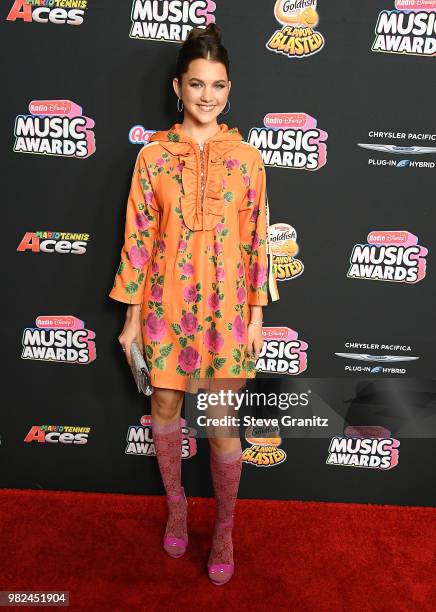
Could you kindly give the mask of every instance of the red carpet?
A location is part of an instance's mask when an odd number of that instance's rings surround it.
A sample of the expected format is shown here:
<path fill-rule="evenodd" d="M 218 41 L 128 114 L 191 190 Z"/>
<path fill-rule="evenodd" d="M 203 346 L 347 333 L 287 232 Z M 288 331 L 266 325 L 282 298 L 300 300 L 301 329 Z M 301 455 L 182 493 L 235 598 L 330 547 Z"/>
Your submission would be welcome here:
<path fill-rule="evenodd" d="M 214 512 L 214 499 L 189 498 L 189 521 L 190 543 L 187 554 L 180 559 L 170 559 L 160 547 L 166 513 L 165 498 L 133 495 L 38 491 L 0 489 L 0 514 L 2 530 L 0 590 L 69 590 L 71 610 L 116 612 L 172 610 L 232 610 L 236 612 L 269 610 L 346 612 L 436 610 L 436 509 L 330 503 L 238 500 L 235 521 L 234 539 L 236 567 L 235 575 L 227 585 L 218 587 L 210 584 L 205 570 Z"/>

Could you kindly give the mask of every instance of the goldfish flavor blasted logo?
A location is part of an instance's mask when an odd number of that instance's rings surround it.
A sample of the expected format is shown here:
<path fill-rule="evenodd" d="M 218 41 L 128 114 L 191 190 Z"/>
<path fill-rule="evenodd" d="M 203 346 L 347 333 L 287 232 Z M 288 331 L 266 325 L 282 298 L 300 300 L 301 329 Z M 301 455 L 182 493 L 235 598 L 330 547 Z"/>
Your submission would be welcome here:
<path fill-rule="evenodd" d="M 367 238 L 367 244 L 355 244 L 350 259 L 350 267 L 347 274 L 347 278 L 398 282 L 412 284 L 421 281 L 426 275 L 426 256 L 428 252 L 427 248 L 419 245 L 417 236 L 407 231 L 371 231 Z"/>
<path fill-rule="evenodd" d="M 29 103 L 30 115 L 18 115 L 15 122 L 14 134 L 15 138 L 13 152 L 66 157 L 74 157 L 80 159 L 87 158 L 96 151 L 94 128 L 94 120 L 82 114 L 82 107 L 69 100 L 36 100 Z"/>
<path fill-rule="evenodd" d="M 320 51 L 324 46 L 325 41 L 323 35 L 315 29 L 319 21 L 319 16 L 317 10 L 317 0 L 276 0 L 274 7 L 274 16 L 278 22 L 282 25 L 281 29 L 274 32 L 266 44 L 267 49 L 276 53 L 281 53 L 291 58 L 305 58 L 313 55 Z"/>
<path fill-rule="evenodd" d="M 327 133 L 317 127 L 317 120 L 306 113 L 268 113 L 263 120 L 263 127 L 254 127 L 250 129 L 247 141 L 254 146 L 261 152 L 263 160 L 265 166 L 269 166 L 314 171 L 319 169 L 325 165 L 327 160 L 327 146 L 325 142 L 328 137 Z"/>
<path fill-rule="evenodd" d="M 251 445 L 243 450 L 242 461 L 257 467 L 272 467 L 280 464 L 285 461 L 287 456 L 285 451 L 278 446 L 282 443 L 279 427 L 274 425 L 270 426 L 255 426 L 251 425 L 246 428 L 245 435 L 246 441 Z"/>
<path fill-rule="evenodd" d="M 299 246 L 297 242 L 297 232 L 292 226 L 286 223 L 276 223 L 268 226 L 268 234 L 273 260 L 273 272 L 277 281 L 284 281 L 296 278 L 302 274 L 304 270 L 304 266 L 301 260 L 295 257 L 299 252 Z"/>
<path fill-rule="evenodd" d="M 27 359 L 63 363 L 88 364 L 96 359 L 95 332 L 86 328 L 83 321 L 74 316 L 68 315 L 64 316 L 36 316 L 36 327 L 24 329 L 22 342 L 23 348 L 21 359 Z"/>
<path fill-rule="evenodd" d="M 372 46 L 372 51 L 386 53 L 433 57 L 436 55 L 436 0 L 395 0 L 395 10 L 382 10 L 379 14 L 375 30 L 376 36 Z"/>
<path fill-rule="evenodd" d="M 179 42 L 185 40 L 190 30 L 194 27 L 205 27 L 210 23 L 215 21 L 214 11 L 216 10 L 216 4 L 211 0 L 133 0 L 131 15 L 132 24 L 129 37 L 146 40 L 156 40 L 166 42 Z"/>

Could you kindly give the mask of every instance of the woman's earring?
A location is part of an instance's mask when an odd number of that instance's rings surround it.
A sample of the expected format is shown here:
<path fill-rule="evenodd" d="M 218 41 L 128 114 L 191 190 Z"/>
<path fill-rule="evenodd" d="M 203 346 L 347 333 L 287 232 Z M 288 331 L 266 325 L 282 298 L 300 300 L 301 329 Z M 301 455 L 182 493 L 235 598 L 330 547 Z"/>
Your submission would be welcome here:
<path fill-rule="evenodd" d="M 227 114 L 229 112 L 230 108 L 230 103 L 229 98 L 227 101 L 229 105 L 229 107 L 227 111 L 225 112 L 221 111 L 221 114 Z"/>
<path fill-rule="evenodd" d="M 180 112 L 182 112 L 183 108 L 183 101 L 182 104 L 182 108 L 179 108 L 179 103 L 181 100 L 182 99 L 178 98 L 177 103 L 177 110 Z"/>

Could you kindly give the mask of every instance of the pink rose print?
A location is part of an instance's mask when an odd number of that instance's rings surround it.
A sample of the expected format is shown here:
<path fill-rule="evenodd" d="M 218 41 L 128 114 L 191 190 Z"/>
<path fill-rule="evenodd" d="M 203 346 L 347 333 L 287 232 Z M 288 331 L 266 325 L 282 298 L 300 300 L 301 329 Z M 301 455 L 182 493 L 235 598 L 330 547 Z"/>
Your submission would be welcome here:
<path fill-rule="evenodd" d="M 254 288 L 258 288 L 262 286 L 266 280 L 267 276 L 267 272 L 266 268 L 257 262 L 255 262 L 250 266 L 248 275 L 251 282 Z"/>
<path fill-rule="evenodd" d="M 186 250 L 187 246 L 187 242 L 185 240 L 181 239 L 179 242 L 178 249 L 179 252 L 182 252 Z"/>
<path fill-rule="evenodd" d="M 237 291 L 237 300 L 239 304 L 243 303 L 245 299 L 246 295 L 246 291 L 244 287 L 239 287 Z"/>
<path fill-rule="evenodd" d="M 214 242 L 214 249 L 215 255 L 217 255 L 222 252 L 223 248 L 220 242 Z"/>
<path fill-rule="evenodd" d="M 221 233 L 224 228 L 224 224 L 220 222 L 220 223 L 217 224 L 215 228 L 217 232 L 217 233 Z"/>
<path fill-rule="evenodd" d="M 234 319 L 232 329 L 232 333 L 235 339 L 238 343 L 243 343 L 245 342 L 246 330 L 244 323 L 240 315 L 237 315 Z"/>
<path fill-rule="evenodd" d="M 197 297 L 197 291 L 195 286 L 194 285 L 190 285 L 186 287 L 185 286 L 183 293 L 183 294 L 185 301 L 190 302 L 195 302 Z"/>
<path fill-rule="evenodd" d="M 150 258 L 150 254 L 146 248 L 142 246 L 143 247 L 132 246 L 128 253 L 129 257 L 131 263 L 134 268 L 141 269 L 147 263 Z"/>
<path fill-rule="evenodd" d="M 180 172 L 182 171 L 185 164 L 183 160 L 182 162 L 177 164 L 175 167 L 175 169 L 178 171 L 176 172 Z"/>
<path fill-rule="evenodd" d="M 221 266 L 220 266 L 216 268 L 216 277 L 218 281 L 224 280 L 224 279 L 226 275 L 224 268 Z"/>
<path fill-rule="evenodd" d="M 253 250 L 257 249 L 260 244 L 260 240 L 258 234 L 256 233 L 253 238 L 252 245 L 252 250 Z"/>
<path fill-rule="evenodd" d="M 157 341 L 157 342 L 161 341 L 164 336 L 166 331 L 165 326 L 165 319 L 158 319 L 154 313 L 149 313 L 146 318 L 144 324 L 146 328 L 146 331 L 151 340 Z"/>
<path fill-rule="evenodd" d="M 200 355 L 196 349 L 190 346 L 188 346 L 179 353 L 178 358 L 178 363 L 183 370 L 187 373 L 192 373 L 199 367 L 200 363 Z"/>
<path fill-rule="evenodd" d="M 249 201 L 254 201 L 256 197 L 256 190 L 252 188 L 250 188 L 247 193 L 248 202 Z"/>
<path fill-rule="evenodd" d="M 192 334 L 196 331 L 198 322 L 196 316 L 192 313 L 187 313 L 182 316 L 182 318 L 180 322 L 180 326 L 184 334 L 188 335 Z"/>
<path fill-rule="evenodd" d="M 243 265 L 240 265 L 238 269 L 238 274 L 240 279 L 244 274 L 244 272 Z"/>
<path fill-rule="evenodd" d="M 221 349 L 224 344 L 224 339 L 220 333 L 215 329 L 208 329 L 205 333 L 204 342 L 209 351 L 216 353 Z"/>
<path fill-rule="evenodd" d="M 188 263 L 183 264 L 182 269 L 184 275 L 188 277 L 192 276 L 192 275 L 194 272 L 194 267 L 191 263 L 187 262 Z"/>
<path fill-rule="evenodd" d="M 255 222 L 259 214 L 259 206 L 257 205 L 252 209 L 252 213 L 250 217 L 250 222 Z"/>
<path fill-rule="evenodd" d="M 219 308 L 220 304 L 220 302 L 219 297 L 217 293 L 213 293 L 208 297 L 207 302 L 207 304 L 209 308 L 213 311 L 215 311 Z"/>
<path fill-rule="evenodd" d="M 157 244 L 158 244 L 158 249 L 162 252 L 164 252 L 166 248 L 166 244 L 164 240 L 160 239 Z"/>
<path fill-rule="evenodd" d="M 244 175 L 243 178 L 244 185 L 247 187 L 249 186 L 250 179 L 248 175 Z"/>
<path fill-rule="evenodd" d="M 162 285 L 156 284 L 152 286 L 151 295 L 153 299 L 153 300 L 157 302 L 161 302 L 163 291 Z"/>
<path fill-rule="evenodd" d="M 162 159 L 164 158 L 158 158 L 156 162 L 156 164 L 157 166 L 162 167 L 165 163 L 166 162 Z"/>
<path fill-rule="evenodd" d="M 158 272 L 159 268 L 158 264 L 155 261 L 152 265 L 152 270 L 153 274 L 156 274 Z"/>
<path fill-rule="evenodd" d="M 146 201 L 148 205 L 149 204 L 153 201 L 154 195 L 152 191 L 147 191 L 144 196 Z"/>
<path fill-rule="evenodd" d="M 232 169 L 239 166 L 239 160 L 235 159 L 230 159 L 226 161 L 226 165 L 225 163 L 227 169 Z"/>
<path fill-rule="evenodd" d="M 150 224 L 150 222 L 148 218 L 141 212 L 142 213 L 137 213 L 135 216 L 135 221 L 136 225 L 140 230 L 144 230 L 148 228 Z"/>

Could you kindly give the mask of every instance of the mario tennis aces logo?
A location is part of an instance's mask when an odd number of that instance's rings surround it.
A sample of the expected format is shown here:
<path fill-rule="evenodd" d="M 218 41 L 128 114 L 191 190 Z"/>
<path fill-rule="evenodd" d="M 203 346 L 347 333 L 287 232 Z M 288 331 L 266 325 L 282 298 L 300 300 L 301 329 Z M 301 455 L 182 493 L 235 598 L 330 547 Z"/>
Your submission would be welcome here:
<path fill-rule="evenodd" d="M 85 11 L 88 6 L 87 0 L 15 0 L 11 9 L 6 19 L 10 21 L 22 20 L 24 22 L 33 22 L 45 24 L 49 23 L 57 25 L 82 25 Z"/>
<path fill-rule="evenodd" d="M 371 51 L 395 54 L 406 54 L 422 56 L 436 56 L 436 0 L 395 0 L 395 10 L 384 10 L 380 12 L 375 30 L 376 36 Z"/>
<path fill-rule="evenodd" d="M 315 30 L 319 20 L 319 17 L 316 9 L 317 5 L 317 0 L 276 0 L 274 8 L 274 15 L 276 19 L 282 26 L 281 30 L 276 30 L 267 43 L 266 48 L 277 53 L 282 53 L 286 55 L 290 58 L 304 58 L 313 55 L 321 50 L 324 46 L 324 39 L 321 33 Z"/>
<path fill-rule="evenodd" d="M 75 157 L 81 159 L 87 158 L 95 152 L 95 146 L 94 121 L 82 114 L 82 107 L 69 100 L 40 100 L 29 103 L 30 115 L 17 115 L 14 132 L 15 139 L 14 152 L 59 156 L 64 157 Z"/>
<path fill-rule="evenodd" d="M 419 245 L 417 237 L 407 231 L 373 231 L 367 236 L 368 244 L 355 244 L 350 260 L 350 266 L 347 276 L 351 278 L 373 280 L 399 282 L 411 284 L 421 281 L 426 275 L 426 257 L 428 250 L 424 247 Z"/>

